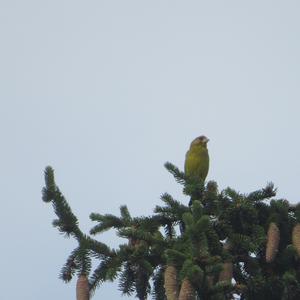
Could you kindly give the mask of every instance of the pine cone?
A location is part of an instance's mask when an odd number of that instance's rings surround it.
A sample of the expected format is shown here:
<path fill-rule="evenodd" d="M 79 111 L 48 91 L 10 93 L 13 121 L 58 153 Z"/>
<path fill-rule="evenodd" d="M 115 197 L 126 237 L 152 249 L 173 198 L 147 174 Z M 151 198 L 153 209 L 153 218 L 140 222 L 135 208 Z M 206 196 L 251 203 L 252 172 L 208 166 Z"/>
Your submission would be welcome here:
<path fill-rule="evenodd" d="M 86 275 L 80 275 L 77 281 L 76 290 L 76 299 L 79 300 L 89 300 L 89 283 Z"/>
<path fill-rule="evenodd" d="M 223 270 L 220 272 L 219 277 L 219 281 L 229 281 L 231 284 L 231 282 L 233 275 L 233 265 L 231 261 L 226 261 L 228 262 L 224 262 L 223 266 Z"/>
<path fill-rule="evenodd" d="M 231 283 L 233 275 L 233 264 L 231 260 L 229 259 L 227 259 L 223 264 L 223 270 L 220 272 L 219 277 L 219 282 L 222 281 L 228 281 Z M 227 240 L 223 245 L 223 249 L 227 252 L 228 252 L 228 254 L 232 247 L 231 243 Z"/>
<path fill-rule="evenodd" d="M 298 222 L 294 227 L 292 233 L 292 241 L 293 245 L 295 248 L 297 252 L 298 256 L 300 256 L 300 225 Z"/>
<path fill-rule="evenodd" d="M 177 300 L 178 298 L 178 290 L 177 275 L 177 271 L 175 267 L 171 265 L 168 265 L 165 270 L 164 275 L 164 284 L 165 292 L 167 299 L 168 300 Z"/>
<path fill-rule="evenodd" d="M 275 223 L 273 222 L 271 222 L 269 226 L 268 232 L 267 235 L 266 256 L 266 261 L 269 263 L 273 261 L 277 253 L 280 239 L 280 233 L 279 229 Z"/>
<path fill-rule="evenodd" d="M 178 300 L 195 300 L 195 292 L 193 287 L 190 282 L 187 278 L 185 278 L 182 283 Z"/>

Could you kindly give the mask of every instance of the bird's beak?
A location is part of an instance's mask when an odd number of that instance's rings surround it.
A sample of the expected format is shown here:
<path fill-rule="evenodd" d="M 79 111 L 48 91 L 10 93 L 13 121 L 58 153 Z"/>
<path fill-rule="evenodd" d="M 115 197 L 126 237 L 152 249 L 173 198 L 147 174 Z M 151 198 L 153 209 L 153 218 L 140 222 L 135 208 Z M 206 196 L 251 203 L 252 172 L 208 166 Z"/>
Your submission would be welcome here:
<path fill-rule="evenodd" d="M 207 137 L 205 141 L 207 144 L 209 141 L 209 139 Z"/>

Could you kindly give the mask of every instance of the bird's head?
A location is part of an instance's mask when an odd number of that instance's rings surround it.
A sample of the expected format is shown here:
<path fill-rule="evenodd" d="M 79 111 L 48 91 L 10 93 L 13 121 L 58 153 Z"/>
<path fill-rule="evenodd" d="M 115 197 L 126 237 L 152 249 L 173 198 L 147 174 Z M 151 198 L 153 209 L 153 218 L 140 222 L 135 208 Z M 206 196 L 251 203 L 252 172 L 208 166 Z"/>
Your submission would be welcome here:
<path fill-rule="evenodd" d="M 198 137 L 193 140 L 191 144 L 191 148 L 193 146 L 201 146 L 206 147 L 209 140 L 206 136 L 202 135 Z"/>

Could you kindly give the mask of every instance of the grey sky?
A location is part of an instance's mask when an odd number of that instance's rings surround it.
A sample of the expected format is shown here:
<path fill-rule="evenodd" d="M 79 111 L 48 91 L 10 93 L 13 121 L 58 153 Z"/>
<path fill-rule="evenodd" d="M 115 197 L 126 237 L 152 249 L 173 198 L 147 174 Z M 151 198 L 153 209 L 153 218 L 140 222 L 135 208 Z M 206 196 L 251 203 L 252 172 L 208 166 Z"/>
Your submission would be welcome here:
<path fill-rule="evenodd" d="M 221 189 L 230 186 L 242 192 L 249 192 L 263 186 L 272 180 L 278 188 L 278 196 L 293 202 L 299 201 L 300 154 L 299 131 L 300 26 L 298 1 L 67 1 L 22 1 L 0 0 L 0 32 L 1 36 L 0 59 L 0 120 L 1 150 L 0 163 L 2 208 L 0 213 L 1 255 L 1 300 L 75 299 L 74 282 L 66 285 L 57 278 L 60 268 L 75 245 L 74 241 L 64 239 L 51 225 L 54 215 L 51 205 L 42 203 L 43 170 L 48 163 L 55 168 L 57 182 L 79 219 L 82 228 L 87 232 L 93 226 L 88 217 L 91 212 L 118 214 L 119 205 L 127 204 L 133 215 L 150 214 L 159 200 L 160 193 L 167 192 L 186 202 L 173 178 L 164 170 L 163 163 L 168 160 L 182 168 L 185 153 L 191 140 L 202 133 L 210 138 L 209 148 L 211 163 L 208 179 L 216 179 Z M 105 284 L 97 291 L 94 299 L 120 299 L 121 295 L 115 285 Z M 117 246 L 114 235 L 106 234 L 100 240 Z"/>

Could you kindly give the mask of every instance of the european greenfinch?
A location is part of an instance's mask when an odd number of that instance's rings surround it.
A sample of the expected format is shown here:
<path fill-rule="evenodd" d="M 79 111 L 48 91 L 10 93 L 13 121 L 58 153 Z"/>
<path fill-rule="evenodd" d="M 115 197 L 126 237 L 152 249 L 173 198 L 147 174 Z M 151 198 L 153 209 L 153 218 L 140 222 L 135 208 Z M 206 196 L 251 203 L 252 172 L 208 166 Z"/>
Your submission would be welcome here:
<path fill-rule="evenodd" d="M 194 139 L 191 144 L 189 149 L 186 154 L 185 164 L 184 168 L 185 170 L 185 174 L 192 179 L 196 181 L 200 181 L 204 183 L 205 180 L 208 173 L 209 167 L 209 156 L 207 146 L 209 139 L 205 136 L 202 135 Z"/>

